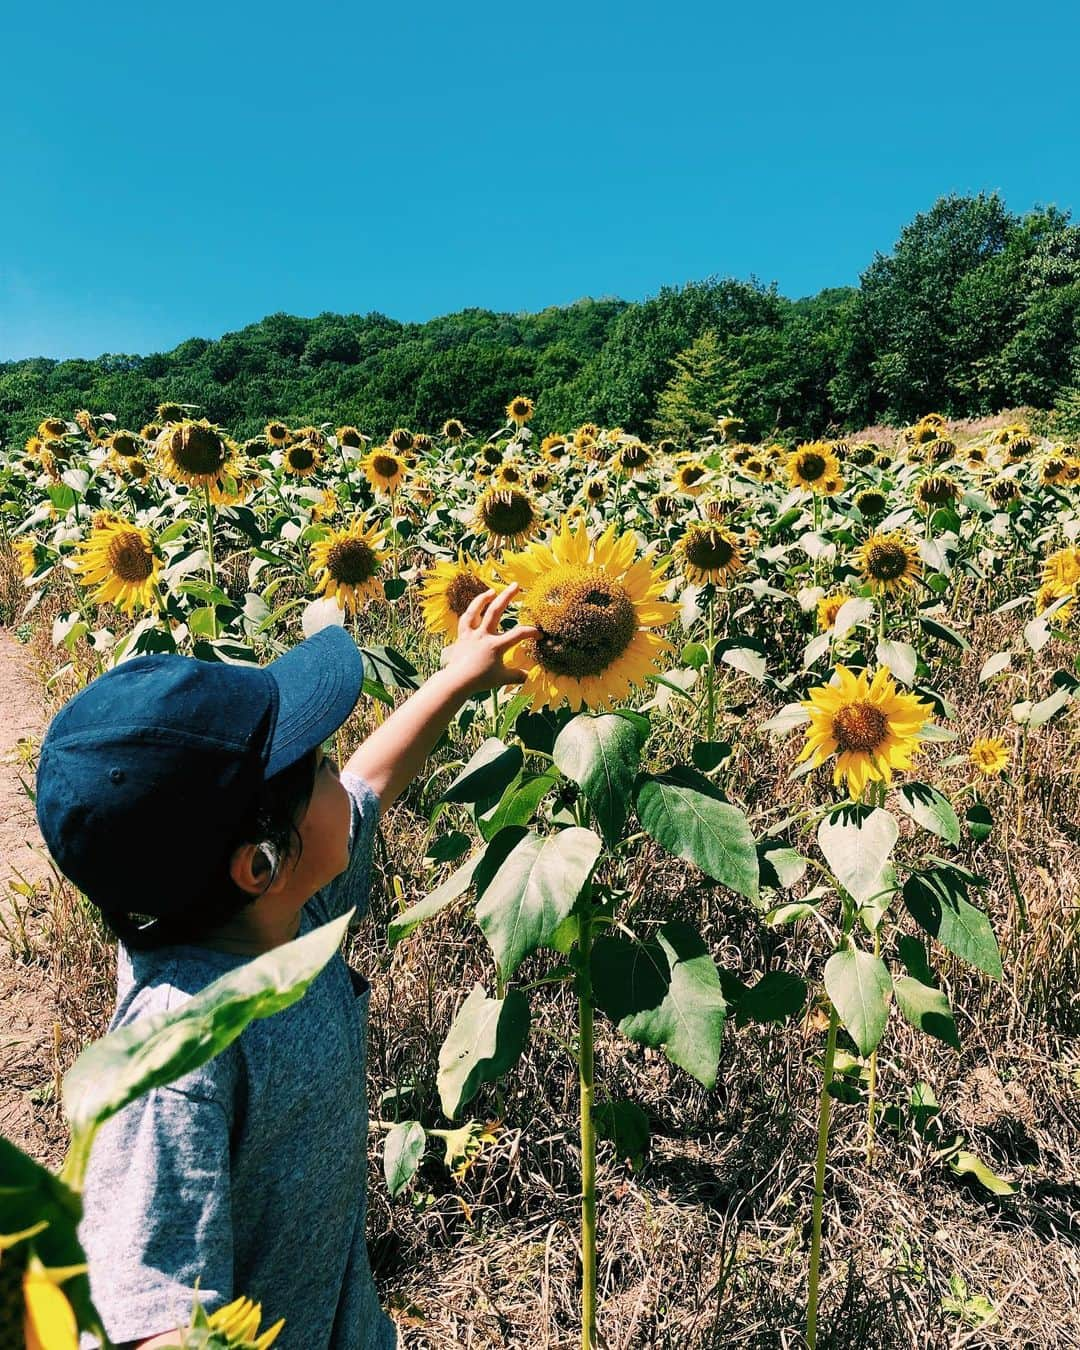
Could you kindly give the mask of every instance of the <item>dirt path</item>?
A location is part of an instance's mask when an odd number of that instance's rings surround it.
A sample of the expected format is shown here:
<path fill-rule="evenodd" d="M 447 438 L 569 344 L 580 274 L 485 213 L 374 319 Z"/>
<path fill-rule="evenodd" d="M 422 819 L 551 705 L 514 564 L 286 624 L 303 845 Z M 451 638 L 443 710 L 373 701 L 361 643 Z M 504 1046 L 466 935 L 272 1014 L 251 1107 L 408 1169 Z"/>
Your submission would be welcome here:
<path fill-rule="evenodd" d="M 24 650 L 6 630 L 0 628 L 0 912 L 11 936 L 0 927 L 0 1133 L 44 1161 L 53 1151 L 56 1126 L 51 1077 L 46 1067 L 52 1062 L 56 999 L 45 965 L 33 955 L 41 941 L 42 891 L 50 876 L 32 805 L 19 780 L 29 780 L 30 770 L 19 761 L 18 742 L 28 736 L 40 741 L 47 719 L 40 687 Z M 25 881 L 36 888 L 29 896 L 13 890 Z M 23 948 L 24 925 L 30 951 Z"/>

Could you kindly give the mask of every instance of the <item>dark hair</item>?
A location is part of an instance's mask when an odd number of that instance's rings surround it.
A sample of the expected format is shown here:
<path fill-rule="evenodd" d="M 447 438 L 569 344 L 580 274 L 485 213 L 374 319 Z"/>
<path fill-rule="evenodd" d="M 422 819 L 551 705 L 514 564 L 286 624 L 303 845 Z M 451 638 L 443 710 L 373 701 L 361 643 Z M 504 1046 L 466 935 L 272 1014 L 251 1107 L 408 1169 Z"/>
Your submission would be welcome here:
<path fill-rule="evenodd" d="M 174 943 L 197 942 L 204 934 L 225 924 L 258 898 L 240 889 L 229 876 L 229 864 L 233 851 L 244 843 L 269 843 L 282 862 L 302 851 L 302 841 L 296 826 L 313 795 L 318 762 L 317 751 L 312 751 L 272 777 L 265 780 L 251 812 L 238 825 L 217 869 L 218 882 L 195 897 L 184 913 L 156 919 L 150 926 L 141 926 L 138 913 L 102 909 L 102 916 L 109 930 L 129 948 L 146 952 Z"/>

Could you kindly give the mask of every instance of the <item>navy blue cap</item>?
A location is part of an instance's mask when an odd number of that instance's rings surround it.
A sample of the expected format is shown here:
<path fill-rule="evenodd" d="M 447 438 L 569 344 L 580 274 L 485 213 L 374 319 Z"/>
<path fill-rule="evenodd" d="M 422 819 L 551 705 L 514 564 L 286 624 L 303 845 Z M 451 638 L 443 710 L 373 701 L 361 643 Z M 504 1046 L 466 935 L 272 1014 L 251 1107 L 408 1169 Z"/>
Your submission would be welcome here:
<path fill-rule="evenodd" d="M 219 875 L 239 823 L 251 814 L 263 782 L 322 744 L 346 719 L 356 703 L 363 683 L 363 660 L 351 636 L 339 625 L 322 629 L 265 667 L 202 661 L 170 654 L 135 657 L 102 674 L 68 702 L 52 720 L 43 742 L 37 771 L 36 810 L 42 834 L 57 867 L 99 907 L 162 917 L 183 912 Z"/>

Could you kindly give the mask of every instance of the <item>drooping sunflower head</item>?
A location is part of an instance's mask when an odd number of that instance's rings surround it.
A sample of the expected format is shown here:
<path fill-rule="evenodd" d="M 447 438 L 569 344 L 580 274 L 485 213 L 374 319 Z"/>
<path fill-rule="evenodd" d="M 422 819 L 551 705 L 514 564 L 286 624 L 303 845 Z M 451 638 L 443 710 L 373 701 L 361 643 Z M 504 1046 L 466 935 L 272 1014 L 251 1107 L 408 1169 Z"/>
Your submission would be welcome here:
<path fill-rule="evenodd" d="M 602 475 L 594 475 L 586 480 L 583 487 L 583 495 L 590 505 L 597 505 L 604 500 L 607 493 L 607 481 Z"/>
<path fill-rule="evenodd" d="M 343 425 L 336 429 L 336 436 L 339 446 L 351 449 L 362 449 L 365 443 L 365 437 L 354 425 Z"/>
<path fill-rule="evenodd" d="M 399 489 L 408 472 L 408 466 L 403 458 L 387 445 L 370 451 L 361 462 L 366 477 L 373 489 L 392 495 Z"/>
<path fill-rule="evenodd" d="M 494 587 L 495 580 L 491 564 L 477 561 L 459 551 L 456 560 L 436 562 L 423 578 L 421 593 L 424 622 L 430 632 L 446 634 L 451 640 L 456 639 L 459 620 L 475 598 Z"/>
<path fill-rule="evenodd" d="M 982 775 L 988 777 L 996 777 L 1007 768 L 1010 760 L 1010 753 L 1004 738 L 976 737 L 970 746 L 969 759 L 974 768 Z"/>
<path fill-rule="evenodd" d="M 835 754 L 833 781 L 838 786 L 843 778 L 852 799 L 860 798 L 868 781 L 891 783 L 893 772 L 907 770 L 920 745 L 920 735 L 932 712 L 932 706 L 916 696 L 899 691 L 887 667 L 880 667 L 871 681 L 866 670 L 856 673 L 839 664 L 835 672 L 835 683 L 814 688 L 802 703 L 811 720 L 798 762 L 808 759 L 816 767 Z"/>
<path fill-rule="evenodd" d="M 878 450 L 876 446 L 865 442 L 854 445 L 849 456 L 850 463 L 858 467 L 866 467 L 873 463 Z"/>
<path fill-rule="evenodd" d="M 865 541 L 856 554 L 856 561 L 864 578 L 875 591 L 894 592 L 910 586 L 921 574 L 921 564 L 915 542 L 904 531 L 895 531 L 887 534 L 874 533 Z"/>
<path fill-rule="evenodd" d="M 656 659 L 671 646 L 652 629 L 666 625 L 676 615 L 677 607 L 658 598 L 665 585 L 661 570 L 646 557 L 635 561 L 636 541 L 631 533 L 617 539 L 613 525 L 594 544 L 582 524 L 574 531 L 566 520 L 550 545 L 532 544 L 525 552 L 504 557 L 499 569 L 504 579 L 521 585 L 520 622 L 538 628 L 539 636 L 521 642 L 506 658 L 526 674 L 522 691 L 539 707 L 568 703 L 571 708 L 605 708 L 625 697 L 656 668 Z"/>
<path fill-rule="evenodd" d="M 155 411 L 155 420 L 159 423 L 164 424 L 183 421 L 187 416 L 190 409 L 177 403 L 167 401 L 158 405 Z"/>
<path fill-rule="evenodd" d="M 74 414 L 74 420 L 76 424 L 82 432 L 93 440 L 96 439 L 96 428 L 93 416 L 87 409 L 79 409 Z"/>
<path fill-rule="evenodd" d="M 673 519 L 680 512 L 680 504 L 678 498 L 670 494 L 660 493 L 651 497 L 651 508 L 654 515 L 661 520 Z"/>
<path fill-rule="evenodd" d="M 879 451 L 875 457 L 874 462 L 875 467 L 882 469 L 887 469 L 891 467 L 893 462 L 893 456 L 887 451 Z"/>
<path fill-rule="evenodd" d="M 959 498 L 960 488 L 955 479 L 945 474 L 931 474 L 921 480 L 915 488 L 915 498 L 919 505 L 928 511 L 951 505 Z"/>
<path fill-rule="evenodd" d="M 507 418 L 519 427 L 524 425 L 533 415 L 535 410 L 533 401 L 526 396 L 518 395 L 511 399 L 506 408 Z"/>
<path fill-rule="evenodd" d="M 489 548 L 496 549 L 510 545 L 519 546 L 538 531 L 541 523 L 538 511 L 528 493 L 519 488 L 494 486 L 487 489 L 478 499 L 475 510 L 477 524 L 486 536 Z"/>
<path fill-rule="evenodd" d="M 800 488 L 805 491 L 822 493 L 828 480 L 840 477 L 839 463 L 828 442 L 817 441 L 803 445 L 789 455 L 787 462 L 790 486 Z"/>
<path fill-rule="evenodd" d="M 502 464 L 504 456 L 504 448 L 495 442 L 488 442 L 482 448 L 477 459 L 489 469 L 495 469 Z"/>
<path fill-rule="evenodd" d="M 276 447 L 284 447 L 292 437 L 292 433 L 286 424 L 279 420 L 272 420 L 265 425 L 263 434 L 269 445 Z"/>
<path fill-rule="evenodd" d="M 45 441 L 64 438 L 68 433 L 68 425 L 66 421 L 57 417 L 47 417 L 40 422 L 37 431 L 38 436 Z"/>
<path fill-rule="evenodd" d="M 857 494 L 855 498 L 855 505 L 865 520 L 877 520 L 884 516 L 888 507 L 888 500 L 885 493 L 876 488 L 867 488 Z"/>
<path fill-rule="evenodd" d="M 294 439 L 306 441 L 318 451 L 321 452 L 327 448 L 327 437 L 322 429 L 313 425 L 305 425 L 292 430 L 291 434 Z"/>
<path fill-rule="evenodd" d="M 597 441 L 600 437 L 600 428 L 596 423 L 587 422 L 580 425 L 574 432 L 574 441 L 577 448 L 583 449 Z"/>
<path fill-rule="evenodd" d="M 968 448 L 966 452 L 965 459 L 968 468 L 977 471 L 984 469 L 987 464 L 987 455 L 985 447 L 978 445 L 973 445 Z"/>
<path fill-rule="evenodd" d="M 120 456 L 128 458 L 139 456 L 143 449 L 143 445 L 139 437 L 127 430 L 117 430 L 110 435 L 107 442 L 110 449 Z"/>
<path fill-rule="evenodd" d="M 632 478 L 647 471 L 652 463 L 653 457 L 651 449 L 641 441 L 631 440 L 620 445 L 614 456 L 614 463 L 616 470 L 621 476 Z"/>
<path fill-rule="evenodd" d="M 570 447 L 564 436 L 557 435 L 544 436 L 541 445 L 541 452 L 545 459 L 552 463 L 559 463 L 565 461 L 570 453 Z"/>
<path fill-rule="evenodd" d="M 148 444 L 154 444 L 162 433 L 163 428 L 158 422 L 148 422 L 141 427 L 138 434 L 141 439 Z"/>
<path fill-rule="evenodd" d="M 445 439 L 452 443 L 457 443 L 464 439 L 467 433 L 463 422 L 457 418 L 449 418 L 444 423 L 442 429 L 442 434 Z"/>
<path fill-rule="evenodd" d="M 726 440 L 737 434 L 743 424 L 739 418 L 732 416 L 726 416 L 719 419 L 716 425 L 716 429 L 722 439 Z"/>
<path fill-rule="evenodd" d="M 850 592 L 846 590 L 837 590 L 821 598 L 817 604 L 817 617 L 818 627 L 821 632 L 826 632 L 832 629 L 840 609 L 852 597 Z"/>
<path fill-rule="evenodd" d="M 659 454 L 668 456 L 675 455 L 678 450 L 678 446 L 675 441 L 669 438 L 663 438 L 657 444 L 657 450 Z"/>
<path fill-rule="evenodd" d="M 13 547 L 20 566 L 20 570 L 24 579 L 31 577 L 48 555 L 44 545 L 31 536 L 22 536 L 13 539 Z"/>
<path fill-rule="evenodd" d="M 303 478 L 312 475 L 319 466 L 321 457 L 319 448 L 314 442 L 305 438 L 293 441 L 285 447 L 282 456 L 282 469 L 287 475 Z"/>
<path fill-rule="evenodd" d="M 142 458 L 134 457 L 123 460 L 123 472 L 131 481 L 141 483 L 146 481 L 150 475 L 150 470 L 148 465 Z"/>
<path fill-rule="evenodd" d="M 921 446 L 939 438 L 947 423 L 944 417 L 936 413 L 928 413 L 904 433 L 906 438 L 912 445 Z"/>
<path fill-rule="evenodd" d="M 994 504 L 1002 508 L 1006 508 L 1020 497 L 1020 486 L 1016 479 L 1008 476 L 1000 476 L 990 483 L 987 489 L 988 494 Z"/>
<path fill-rule="evenodd" d="M 734 575 L 744 565 L 737 536 L 724 526 L 708 522 L 692 521 L 674 548 L 688 581 L 695 584 L 718 583 Z"/>
<path fill-rule="evenodd" d="M 1044 457 L 1040 465 L 1040 480 L 1043 485 L 1050 486 L 1066 481 L 1066 476 L 1069 464 L 1068 459 L 1059 454 L 1051 453 Z"/>
<path fill-rule="evenodd" d="M 90 597 L 95 603 L 108 602 L 127 613 L 150 604 L 161 563 L 148 531 L 125 519 L 111 514 L 94 525 L 88 538 L 76 547 L 71 566 L 86 587 L 94 587 Z"/>
<path fill-rule="evenodd" d="M 702 493 L 707 485 L 709 471 L 706 465 L 696 460 L 691 460 L 682 464 L 676 469 L 673 479 L 673 490 L 696 497 Z"/>
<path fill-rule="evenodd" d="M 166 426 L 155 444 L 156 453 L 163 473 L 173 481 L 194 487 L 209 486 L 217 478 L 229 457 L 229 448 L 222 432 L 202 418 L 198 421 L 184 420 Z"/>
<path fill-rule="evenodd" d="M 365 529 L 362 521 L 357 519 L 344 529 L 329 531 L 327 535 L 312 545 L 310 571 L 316 579 L 318 591 L 327 596 L 336 596 L 339 605 L 350 614 L 356 613 L 365 599 L 373 599 L 381 595 L 380 570 L 387 555 L 378 548 L 385 538 L 385 531 L 372 527 Z"/>
<path fill-rule="evenodd" d="M 1007 463 L 1014 464 L 1022 462 L 1028 459 L 1034 454 L 1036 447 L 1034 439 L 1025 434 L 1015 436 L 1009 440 L 1005 448 L 1005 459 Z"/>
<path fill-rule="evenodd" d="M 221 473 L 209 489 L 212 502 L 222 506 L 235 506 L 247 502 L 263 483 L 263 478 L 257 466 L 246 454 L 235 452 L 226 464 Z"/>
<path fill-rule="evenodd" d="M 531 490 L 542 493 L 550 487 L 553 481 L 553 475 L 550 470 L 543 467 L 538 467 L 529 474 L 528 484 Z"/>
<path fill-rule="evenodd" d="M 522 484 L 524 475 L 520 467 L 511 461 L 506 461 L 492 474 L 492 482 L 500 486 L 509 486 L 516 487 Z"/>
<path fill-rule="evenodd" d="M 737 444 L 731 447 L 728 457 L 733 466 L 737 468 L 743 468 L 750 458 L 755 457 L 756 452 L 754 447 L 748 444 Z"/>
<path fill-rule="evenodd" d="M 956 454 L 956 445 L 951 439 L 939 437 L 921 447 L 926 462 L 932 465 L 940 465 L 950 461 Z"/>

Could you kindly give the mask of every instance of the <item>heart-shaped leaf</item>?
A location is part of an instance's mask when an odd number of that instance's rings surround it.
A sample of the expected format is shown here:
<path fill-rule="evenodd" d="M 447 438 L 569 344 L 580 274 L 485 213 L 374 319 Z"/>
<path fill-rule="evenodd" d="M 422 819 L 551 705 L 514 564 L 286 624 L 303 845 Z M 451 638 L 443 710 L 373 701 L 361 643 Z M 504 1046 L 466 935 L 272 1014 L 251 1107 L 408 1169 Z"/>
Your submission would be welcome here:
<path fill-rule="evenodd" d="M 687 768 L 657 776 L 645 775 L 639 781 L 636 793 L 636 807 L 643 829 L 668 851 L 693 863 L 709 876 L 752 901 L 758 899 L 759 873 L 755 842 L 744 813 L 733 805 L 724 801 L 709 780 Z"/>
<path fill-rule="evenodd" d="M 824 974 L 825 988 L 842 1022 L 863 1057 L 869 1056 L 878 1044 L 885 1029 L 892 984 L 887 967 L 879 958 L 858 949 L 852 948 L 834 953 L 826 964 Z"/>
<path fill-rule="evenodd" d="M 440 1049 L 437 1082 L 443 1113 L 451 1120 L 474 1097 L 482 1084 L 495 1081 L 517 1062 L 528 1036 L 529 1012 L 527 1000 L 520 990 L 510 989 L 503 1000 L 487 998 L 482 986 L 477 984 L 460 1008 Z"/>
<path fill-rule="evenodd" d="M 557 768 L 580 787 L 594 813 L 604 839 L 611 847 L 618 841 L 629 810 L 633 785 L 640 761 L 640 745 L 637 730 L 627 719 L 613 714 L 591 716 L 582 714 L 576 717 L 560 732 L 554 744 L 553 757 Z"/>

